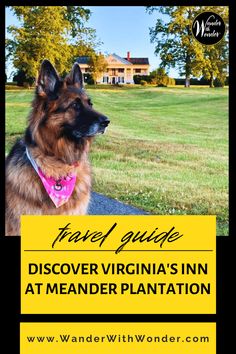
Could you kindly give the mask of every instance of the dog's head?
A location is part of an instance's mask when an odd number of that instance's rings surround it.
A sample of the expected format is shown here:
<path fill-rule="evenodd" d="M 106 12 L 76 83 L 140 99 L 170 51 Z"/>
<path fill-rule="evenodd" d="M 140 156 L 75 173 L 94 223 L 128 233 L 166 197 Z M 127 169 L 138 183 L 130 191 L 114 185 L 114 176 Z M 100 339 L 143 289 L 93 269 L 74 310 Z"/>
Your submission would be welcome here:
<path fill-rule="evenodd" d="M 44 60 L 42 63 L 36 85 L 36 95 L 33 104 L 33 110 L 30 117 L 30 129 L 31 139 L 38 145 L 44 149 L 47 153 L 54 154 L 67 144 L 74 144 L 73 148 L 83 145 L 85 141 L 98 134 L 103 134 L 109 123 L 108 117 L 94 110 L 91 100 L 86 93 L 83 83 L 83 76 L 79 66 L 76 62 L 72 68 L 70 73 L 66 76 L 64 80 L 60 78 L 52 64 L 48 60 Z"/>
<path fill-rule="evenodd" d="M 64 124 L 63 124 L 61 133 L 72 139 L 76 139 L 93 136 L 100 133 L 104 133 L 106 127 L 108 126 L 109 122 L 108 118 L 104 115 L 94 110 L 91 100 L 84 89 L 83 82 L 83 76 L 78 63 L 75 63 L 69 75 L 62 81 L 59 77 L 55 69 L 48 60 L 43 60 L 37 84 L 37 94 L 47 99 L 49 107 L 53 101 L 53 108 L 50 112 L 51 115 L 55 115 L 55 119 L 58 114 L 63 115 L 66 117 Z"/>

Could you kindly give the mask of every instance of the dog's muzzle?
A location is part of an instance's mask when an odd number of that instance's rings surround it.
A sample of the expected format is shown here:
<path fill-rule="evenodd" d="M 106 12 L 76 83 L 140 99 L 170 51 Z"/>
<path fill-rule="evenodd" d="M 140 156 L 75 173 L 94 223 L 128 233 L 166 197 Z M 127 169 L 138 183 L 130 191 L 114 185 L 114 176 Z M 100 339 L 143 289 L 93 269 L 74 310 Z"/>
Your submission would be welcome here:
<path fill-rule="evenodd" d="M 77 128 L 73 129 L 73 133 L 72 131 L 73 136 L 77 139 L 84 137 L 88 137 L 95 136 L 100 134 L 104 134 L 106 129 L 110 122 L 110 121 L 106 116 L 100 115 L 99 115 L 88 124 L 87 123 L 82 125 Z"/>
<path fill-rule="evenodd" d="M 98 120 L 100 128 L 98 132 L 99 133 L 104 133 L 106 129 L 110 122 L 110 120 L 105 116 L 100 116 Z"/>
<path fill-rule="evenodd" d="M 99 123 L 101 127 L 105 128 L 109 125 L 110 121 L 106 116 L 101 116 L 103 117 L 99 117 Z"/>

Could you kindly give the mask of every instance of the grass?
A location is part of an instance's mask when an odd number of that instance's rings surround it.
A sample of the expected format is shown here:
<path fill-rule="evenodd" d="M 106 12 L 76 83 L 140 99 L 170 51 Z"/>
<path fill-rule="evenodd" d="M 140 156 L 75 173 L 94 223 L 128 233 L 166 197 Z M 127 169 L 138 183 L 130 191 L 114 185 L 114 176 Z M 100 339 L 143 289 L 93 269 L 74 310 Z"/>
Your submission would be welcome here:
<path fill-rule="evenodd" d="M 228 90 L 193 87 L 189 89 L 177 87 L 165 88 L 146 87 L 110 88 L 87 89 L 93 100 L 94 107 L 108 116 L 112 120 L 106 135 L 97 137 L 93 145 L 90 157 L 92 162 L 94 179 L 94 190 L 155 214 L 173 214 L 177 215 L 190 214 L 217 215 L 217 235 L 228 235 Z M 7 152 L 16 137 L 20 136 L 24 130 L 32 96 L 31 90 L 17 92 L 7 91 L 6 144 Z"/>

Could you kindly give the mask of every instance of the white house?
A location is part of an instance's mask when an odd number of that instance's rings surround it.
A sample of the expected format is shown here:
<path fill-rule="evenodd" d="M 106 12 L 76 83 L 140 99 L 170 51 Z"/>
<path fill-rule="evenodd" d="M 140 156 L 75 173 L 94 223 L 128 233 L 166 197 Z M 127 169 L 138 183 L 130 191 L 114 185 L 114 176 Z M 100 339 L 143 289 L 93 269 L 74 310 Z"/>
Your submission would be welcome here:
<path fill-rule="evenodd" d="M 114 53 L 107 56 L 106 58 L 108 65 L 106 72 L 103 73 L 97 83 L 110 84 L 118 84 L 116 83 L 125 84 L 134 84 L 133 77 L 135 75 L 149 75 L 149 69 L 150 67 L 148 58 L 134 58 L 130 57 L 130 52 L 127 52 L 127 57 L 123 58 Z M 88 66 L 89 56 L 81 56 L 83 57 L 78 57 L 77 61 L 79 64 L 83 75 L 86 75 L 86 73 L 89 73 L 89 64 Z"/>

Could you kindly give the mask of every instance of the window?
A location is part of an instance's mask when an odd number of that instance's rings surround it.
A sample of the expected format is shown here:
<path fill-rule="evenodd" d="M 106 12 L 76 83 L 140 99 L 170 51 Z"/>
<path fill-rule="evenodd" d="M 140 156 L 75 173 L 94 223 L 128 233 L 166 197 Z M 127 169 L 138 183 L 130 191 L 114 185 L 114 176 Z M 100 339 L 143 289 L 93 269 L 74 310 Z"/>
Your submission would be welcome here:
<path fill-rule="evenodd" d="M 118 71 L 120 73 L 124 73 L 124 69 L 123 68 L 119 68 Z"/>
<path fill-rule="evenodd" d="M 86 73 L 90 71 L 90 69 L 89 68 L 85 68 L 85 71 Z"/>
<path fill-rule="evenodd" d="M 135 69 L 135 73 L 141 73 L 141 69 Z"/>
<path fill-rule="evenodd" d="M 124 77 L 118 77 L 118 83 L 124 83 Z"/>

